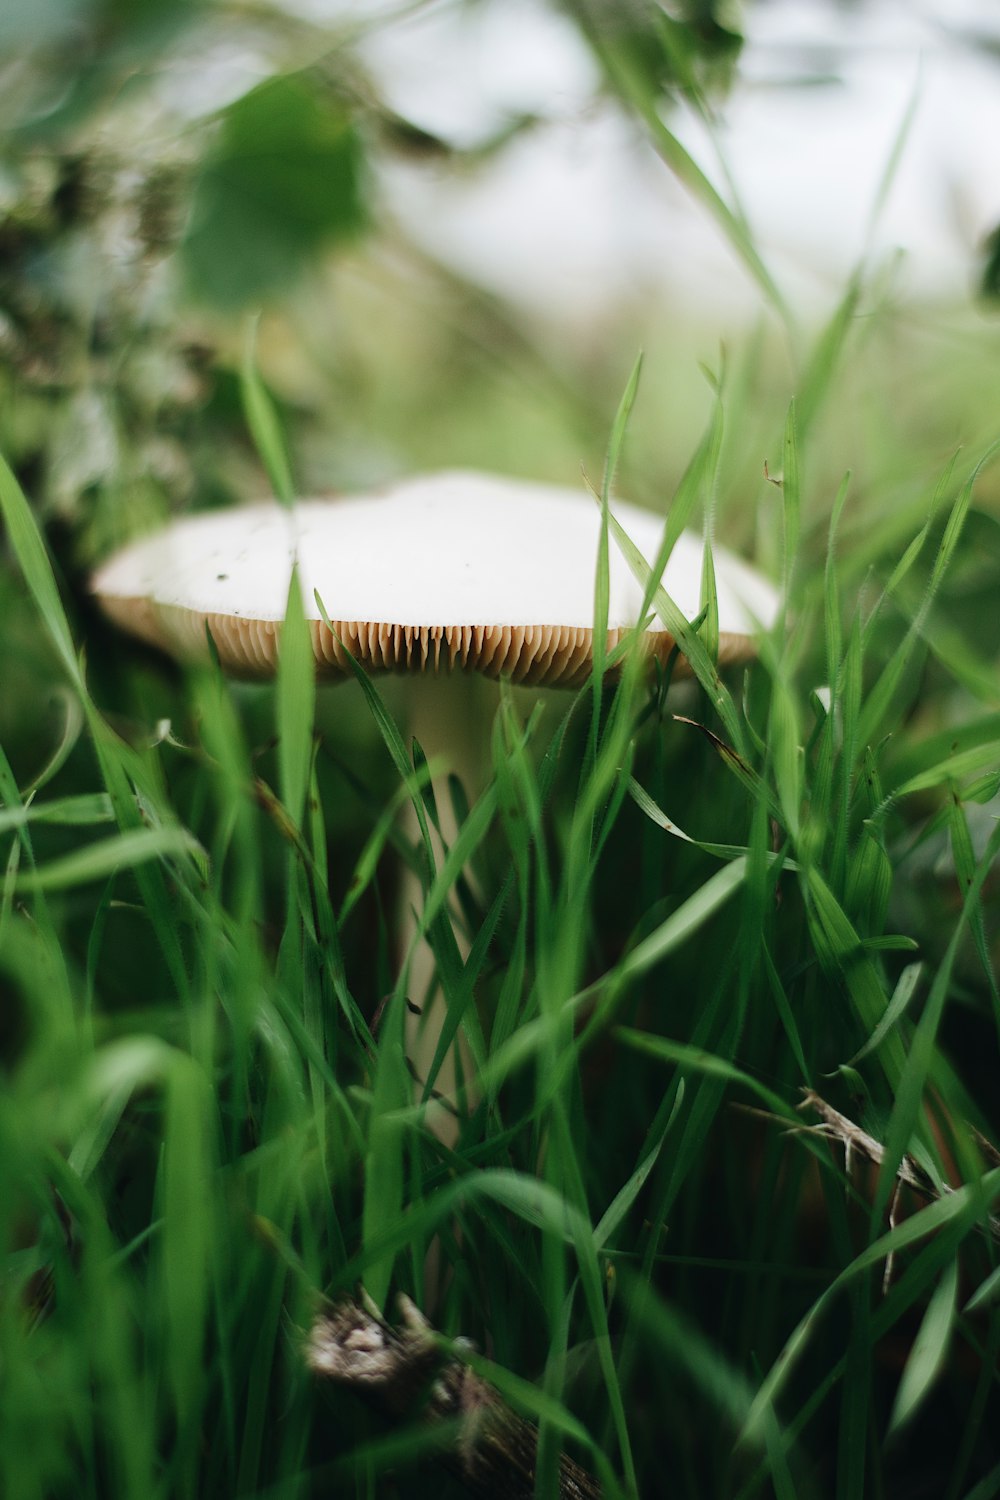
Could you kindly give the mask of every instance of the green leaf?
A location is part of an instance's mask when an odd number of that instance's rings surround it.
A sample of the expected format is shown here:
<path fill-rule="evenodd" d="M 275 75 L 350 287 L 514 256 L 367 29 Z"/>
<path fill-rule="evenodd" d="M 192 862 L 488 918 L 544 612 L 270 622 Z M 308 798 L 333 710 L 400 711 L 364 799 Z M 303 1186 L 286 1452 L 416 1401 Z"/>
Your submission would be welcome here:
<path fill-rule="evenodd" d="M 666 1094 L 650 1127 L 644 1152 L 634 1171 L 619 1190 L 594 1230 L 594 1242 L 597 1249 L 602 1249 L 621 1224 L 648 1178 L 660 1155 L 663 1144 L 677 1116 L 684 1098 L 684 1081 L 680 1079 L 676 1088 Z"/>
<path fill-rule="evenodd" d="M 601 524 L 595 581 L 593 623 L 593 683 L 594 705 L 589 757 L 592 763 L 596 752 L 596 734 L 599 720 L 601 684 L 604 670 L 609 609 L 609 552 L 608 533 L 610 500 L 629 422 L 637 395 L 643 356 L 639 351 L 617 409 L 607 451 L 600 496 Z"/>
<path fill-rule="evenodd" d="M 943 1365 L 955 1315 L 958 1274 L 958 1261 L 956 1257 L 946 1267 L 930 1299 L 901 1378 L 888 1428 L 890 1434 L 896 1432 L 914 1416 L 928 1393 L 933 1382 Z"/>
<path fill-rule="evenodd" d="M 839 1273 L 804 1316 L 788 1339 L 757 1392 L 743 1430 L 743 1437 L 754 1438 L 790 1376 L 819 1320 L 839 1292 L 863 1272 L 883 1262 L 886 1257 L 948 1227 L 958 1236 L 969 1231 L 1000 1193 L 1000 1167 L 985 1174 L 979 1181 L 966 1184 L 922 1209 L 875 1240 Z"/>
<path fill-rule="evenodd" d="M 265 466 L 276 497 L 285 507 L 292 507 L 295 496 L 295 488 L 283 435 L 274 405 L 260 377 L 255 359 L 256 318 L 248 326 L 240 384 L 243 407 L 248 427 L 258 452 Z"/>
<path fill-rule="evenodd" d="M 224 309 L 242 308 L 289 286 L 324 246 L 356 236 L 364 222 L 363 154 L 360 137 L 343 103 L 301 74 L 271 78 L 225 110 L 218 138 L 203 165 L 195 190 L 190 223 L 181 251 L 188 279 L 197 296 Z"/>
<path fill-rule="evenodd" d="M 784 537 L 783 560 L 784 596 L 789 597 L 792 574 L 798 554 L 801 519 L 801 483 L 799 449 L 796 426 L 796 406 L 794 400 L 790 404 L 786 419 L 783 443 L 783 477 L 782 488 Z"/>
<path fill-rule="evenodd" d="M 781 293 L 756 248 L 751 231 L 738 202 L 730 207 L 661 116 L 659 99 L 641 70 L 635 68 L 633 61 L 604 39 L 600 28 L 587 27 L 590 39 L 616 90 L 646 126 L 654 149 L 677 178 L 714 220 L 765 296 L 790 328 L 792 319 Z"/>
<path fill-rule="evenodd" d="M 378 1060 L 375 1073 L 366 1163 L 363 1220 L 364 1247 L 368 1263 L 365 1275 L 366 1290 L 380 1308 L 385 1304 L 394 1264 L 394 1254 L 379 1247 L 379 1243 L 401 1219 L 404 1195 L 404 1154 L 406 1128 L 403 1116 L 412 1099 L 412 1085 L 406 1063 L 404 1036 L 405 998 L 397 992 L 386 1007 L 378 1040 Z"/>
<path fill-rule="evenodd" d="M 193 836 L 185 830 L 174 827 L 136 829 L 86 846 L 18 877 L 17 886 L 18 891 L 31 892 L 66 889 L 105 878 L 116 871 L 137 866 L 154 859 L 166 859 L 180 856 L 195 857 L 204 868 L 206 860 L 204 851 Z"/>
<path fill-rule="evenodd" d="M 48 823 L 63 826 L 87 826 L 113 821 L 114 813 L 110 798 L 104 793 L 92 793 L 55 799 L 49 802 L 0 808 L 0 834 L 30 823 Z"/>
<path fill-rule="evenodd" d="M 628 953 L 614 975 L 620 980 L 629 981 L 646 972 L 689 938 L 729 899 L 746 878 L 747 857 L 741 857 L 726 865 L 712 876 L 653 932 Z"/>
<path fill-rule="evenodd" d="M 315 668 L 309 628 L 305 619 L 297 565 L 291 576 L 284 623 L 282 627 L 276 690 L 276 712 L 278 736 L 278 753 L 282 799 L 295 826 L 302 827 L 313 753 L 312 734 L 315 697 Z"/>
<path fill-rule="evenodd" d="M 1000 739 L 980 745 L 971 746 L 945 757 L 934 765 L 908 779 L 890 794 L 894 800 L 941 785 L 948 781 L 955 780 L 995 764 L 1000 758 Z"/>
<path fill-rule="evenodd" d="M 847 989 L 859 1020 L 869 1036 L 885 1015 L 887 999 L 878 971 L 863 949 L 860 936 L 818 871 L 811 868 L 806 875 L 804 887 L 810 933 L 818 956 L 824 968 L 841 978 Z M 888 1081 L 895 1088 L 903 1071 L 906 1056 L 899 1035 L 890 1030 L 880 1059 Z"/>
<path fill-rule="evenodd" d="M 205 1076 L 191 1059 L 178 1053 L 172 1057 L 167 1080 L 162 1175 L 162 1206 L 164 1225 L 161 1247 L 166 1320 L 168 1331 L 167 1363 L 180 1425 L 197 1416 L 205 1374 L 203 1356 L 207 1310 L 211 1290 L 214 1202 L 211 1168 L 212 1094 Z"/>
<path fill-rule="evenodd" d="M 625 1044 L 665 1062 L 673 1063 L 679 1068 L 700 1073 L 706 1076 L 743 1086 L 759 1098 L 772 1111 L 782 1118 L 792 1121 L 796 1119 L 795 1113 L 781 1096 L 727 1060 L 702 1049 L 622 1026 L 615 1031 L 616 1038 Z"/>
<path fill-rule="evenodd" d="M 21 570 L 35 601 L 64 670 L 81 697 L 85 698 L 86 692 L 71 633 L 46 548 L 20 485 L 4 459 L 0 455 L 0 511 Z"/>

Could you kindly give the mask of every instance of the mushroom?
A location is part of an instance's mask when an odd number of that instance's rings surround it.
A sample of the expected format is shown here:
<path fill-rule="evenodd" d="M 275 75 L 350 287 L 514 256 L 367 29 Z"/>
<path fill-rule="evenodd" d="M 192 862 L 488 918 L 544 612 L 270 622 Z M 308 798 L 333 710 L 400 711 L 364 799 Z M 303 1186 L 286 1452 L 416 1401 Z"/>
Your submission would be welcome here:
<path fill-rule="evenodd" d="M 205 656 L 207 626 L 224 669 L 243 677 L 269 676 L 275 671 L 293 561 L 297 561 L 317 670 L 325 678 L 349 674 L 348 652 L 368 671 L 442 673 L 454 667 L 534 685 L 578 685 L 591 672 L 596 568 L 601 512 L 587 492 L 459 471 L 417 477 L 370 496 L 299 502 L 291 513 L 272 502 L 189 517 L 124 548 L 95 573 L 92 586 L 104 611 L 116 623 L 181 658 Z M 774 620 L 778 598 L 767 580 L 719 547 L 713 552 L 718 597 L 720 662 L 744 661 L 754 653 L 754 633 Z M 701 608 L 703 541 L 687 532 L 676 540 L 662 582 L 687 619 Z M 644 593 L 617 547 L 609 547 L 608 650 L 635 627 Z M 664 523 L 657 516 L 616 500 L 613 512 L 647 561 L 659 551 Z M 420 741 L 429 761 L 455 752 L 443 726 L 457 717 L 438 697 L 421 715 Z M 435 982 L 429 953 L 418 949 L 411 959 L 410 991 L 429 1002 Z M 654 618 L 638 639 L 648 656 L 666 660 L 675 639 Z M 414 1057 L 418 1069 L 433 1056 L 433 1042 Z"/>
<path fill-rule="evenodd" d="M 293 559 L 296 555 L 318 672 L 327 678 L 348 674 L 348 652 L 370 672 L 462 668 L 535 685 L 578 685 L 591 670 L 595 567 L 601 514 L 590 496 L 580 491 L 458 471 L 419 477 L 367 497 L 301 501 L 290 516 L 274 502 L 189 517 L 126 547 L 96 572 L 92 586 L 105 612 L 118 624 L 169 652 L 189 658 L 205 654 L 207 625 L 223 666 L 238 676 L 269 676 L 275 669 Z M 771 625 L 776 607 L 776 593 L 760 575 L 721 548 L 714 553 L 719 605 L 720 660 L 724 663 L 751 657 L 755 630 Z M 699 613 L 703 543 L 686 532 L 678 540 L 665 570 L 663 585 L 688 619 Z M 615 547 L 609 549 L 609 650 L 634 626 L 642 603 L 642 588 Z M 629 504 L 615 503 L 614 514 L 648 561 L 657 556 L 663 521 Z M 645 651 L 665 660 L 675 642 L 655 619 L 642 637 Z M 327 611 L 328 627 L 315 600 L 317 594 Z"/>

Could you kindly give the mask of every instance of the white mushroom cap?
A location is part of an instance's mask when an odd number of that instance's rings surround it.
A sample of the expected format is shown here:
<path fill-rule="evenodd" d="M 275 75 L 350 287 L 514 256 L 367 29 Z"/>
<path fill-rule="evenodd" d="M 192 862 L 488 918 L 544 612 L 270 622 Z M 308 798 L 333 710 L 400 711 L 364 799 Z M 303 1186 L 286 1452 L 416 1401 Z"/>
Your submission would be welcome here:
<path fill-rule="evenodd" d="M 205 655 L 207 624 L 225 668 L 246 677 L 273 673 L 293 562 L 296 556 L 318 669 L 330 676 L 349 672 L 344 646 L 370 671 L 462 666 L 523 681 L 573 684 L 590 669 L 595 573 L 601 510 L 587 492 L 458 471 L 419 477 L 365 497 L 300 501 L 290 513 L 272 502 L 189 517 L 122 549 L 95 574 L 92 587 L 107 615 L 125 628 L 182 657 Z M 722 661 L 752 656 L 754 632 L 773 621 L 778 599 L 770 583 L 719 547 L 715 552 Z M 703 543 L 687 532 L 676 543 L 662 583 L 688 618 L 698 614 Z M 636 624 L 643 592 L 612 539 L 609 546 L 609 646 Z M 628 504 L 614 502 L 614 514 L 648 561 L 654 561 L 662 537 L 663 519 Z M 647 649 L 664 660 L 674 642 L 655 619 L 643 638 Z M 334 630 L 331 634 L 314 599 L 317 592 Z"/>

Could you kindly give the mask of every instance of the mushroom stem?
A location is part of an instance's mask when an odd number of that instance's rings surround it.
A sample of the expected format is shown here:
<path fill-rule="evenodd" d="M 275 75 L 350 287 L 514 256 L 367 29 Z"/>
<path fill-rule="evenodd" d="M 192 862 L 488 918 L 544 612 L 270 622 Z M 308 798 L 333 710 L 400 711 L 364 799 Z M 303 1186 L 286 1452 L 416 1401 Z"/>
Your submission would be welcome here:
<path fill-rule="evenodd" d="M 488 717 L 481 680 L 461 672 L 426 673 L 410 693 L 410 731 L 431 765 L 445 765 L 431 780 L 440 831 L 430 826 L 436 865 L 459 832 L 448 777 L 456 776 L 473 802 L 481 789 L 488 755 Z M 408 991 L 417 1011 L 407 1017 L 407 1051 L 421 1087 L 430 1074 L 447 1011 L 447 1000 L 438 982 L 437 965 L 426 937 L 417 944 L 410 957 Z M 444 1101 L 455 1100 L 460 1072 L 468 1081 L 472 1061 L 461 1030 L 434 1080 L 434 1091 Z M 416 913 L 423 897 L 418 876 L 408 867 L 403 874 L 400 893 L 399 954 L 401 963 L 411 947 Z M 445 1101 L 430 1111 L 431 1128 L 448 1146 L 455 1143 L 459 1122 Z M 421 836 L 413 804 L 407 804 L 404 820 L 404 833 L 416 842 Z M 469 944 L 459 924 L 454 931 L 461 958 L 468 957 Z M 460 1051 L 461 1071 L 455 1052 Z M 457 916 L 453 902 L 448 909 Z"/>

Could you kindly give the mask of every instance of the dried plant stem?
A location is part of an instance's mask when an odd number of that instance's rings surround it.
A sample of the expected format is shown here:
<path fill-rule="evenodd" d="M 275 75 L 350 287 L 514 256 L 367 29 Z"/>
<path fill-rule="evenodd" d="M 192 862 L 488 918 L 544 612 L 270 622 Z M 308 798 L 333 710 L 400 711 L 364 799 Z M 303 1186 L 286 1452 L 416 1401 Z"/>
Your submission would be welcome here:
<path fill-rule="evenodd" d="M 820 1116 L 821 1124 L 801 1128 L 839 1141 L 844 1145 L 846 1170 L 849 1174 L 852 1159 L 855 1154 L 863 1157 L 880 1167 L 884 1157 L 883 1145 L 830 1105 L 812 1089 L 805 1089 L 799 1110 L 809 1109 Z M 904 1154 L 896 1171 L 896 1185 L 890 1207 L 890 1223 L 894 1223 L 900 1187 L 907 1186 L 928 1200 L 941 1198 L 954 1190 L 946 1183 L 938 1185 L 910 1154 Z M 996 1149 L 975 1129 L 974 1135 L 982 1151 L 995 1163 L 997 1159 Z M 991 1214 L 987 1221 L 990 1236 L 1000 1243 L 1000 1219 Z"/>

